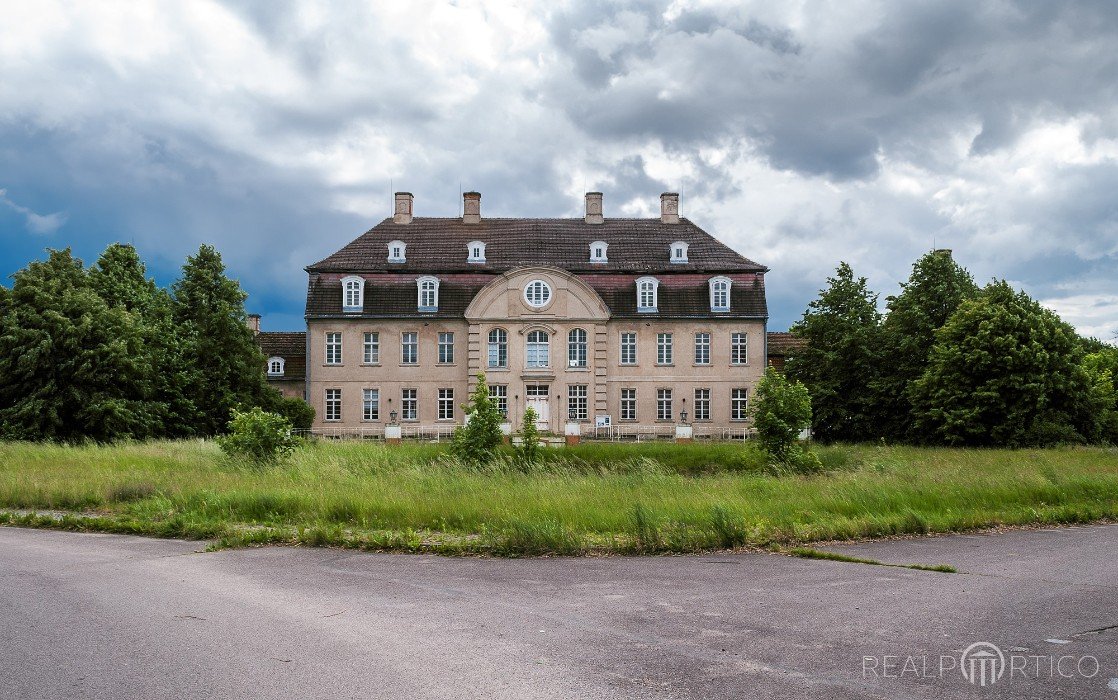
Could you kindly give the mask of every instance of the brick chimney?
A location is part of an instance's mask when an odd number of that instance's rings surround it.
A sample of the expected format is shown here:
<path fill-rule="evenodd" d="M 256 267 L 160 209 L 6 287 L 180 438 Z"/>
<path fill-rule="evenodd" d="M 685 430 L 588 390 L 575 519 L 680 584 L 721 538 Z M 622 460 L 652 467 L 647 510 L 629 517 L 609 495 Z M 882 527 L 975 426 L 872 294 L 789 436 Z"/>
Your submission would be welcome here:
<path fill-rule="evenodd" d="M 665 224 L 679 224 L 679 197 L 678 193 L 668 192 L 661 194 L 661 222 Z"/>
<path fill-rule="evenodd" d="M 254 336 L 260 333 L 261 314 L 247 314 L 246 324 L 251 331 L 253 332 Z"/>
<path fill-rule="evenodd" d="M 412 193 L 406 192 L 395 192 L 394 224 L 411 224 L 413 216 L 413 197 Z"/>
<path fill-rule="evenodd" d="M 585 195 L 585 222 L 589 224 L 601 224 L 604 222 L 603 211 L 603 194 L 600 192 L 587 192 Z"/>
<path fill-rule="evenodd" d="M 481 194 L 475 191 L 471 191 L 463 193 L 463 223 L 468 224 L 477 224 L 481 222 L 480 205 Z"/>

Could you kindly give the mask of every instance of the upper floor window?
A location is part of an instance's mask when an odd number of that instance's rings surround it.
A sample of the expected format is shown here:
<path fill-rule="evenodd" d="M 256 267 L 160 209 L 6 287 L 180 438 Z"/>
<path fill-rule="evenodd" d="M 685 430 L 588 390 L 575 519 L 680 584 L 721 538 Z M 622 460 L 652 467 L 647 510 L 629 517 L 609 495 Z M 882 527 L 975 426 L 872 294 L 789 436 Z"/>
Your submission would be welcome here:
<path fill-rule="evenodd" d="M 595 263 L 603 263 L 608 262 L 607 251 L 608 247 L 608 243 L 601 241 L 596 241 L 590 244 L 590 262 Z"/>
<path fill-rule="evenodd" d="M 672 244 L 670 250 L 670 261 L 673 263 L 684 263 L 688 262 L 688 243 L 676 241 Z"/>
<path fill-rule="evenodd" d="M 488 336 L 488 367 L 493 368 L 504 368 L 508 366 L 508 354 L 507 333 L 504 329 L 498 328 L 490 329 Z"/>
<path fill-rule="evenodd" d="M 658 280 L 653 277 L 642 277 L 637 280 L 637 311 L 656 311 L 658 304 Z"/>
<path fill-rule="evenodd" d="M 709 332 L 700 332 L 695 334 L 694 363 L 697 365 L 706 365 L 711 363 L 710 355 L 711 337 Z"/>
<path fill-rule="evenodd" d="M 634 332 L 622 332 L 620 335 L 620 364 L 625 365 L 637 365 L 637 334 Z"/>
<path fill-rule="evenodd" d="M 527 338 L 527 358 L 526 365 L 529 367 L 549 367 L 549 340 L 548 335 L 545 331 L 539 330 L 529 331 Z"/>
<path fill-rule="evenodd" d="M 269 376 L 282 376 L 284 373 L 284 359 L 280 357 L 270 357 L 268 361 L 268 368 L 267 372 Z"/>
<path fill-rule="evenodd" d="M 357 276 L 348 276 L 342 279 L 343 297 L 343 312 L 360 312 L 363 308 L 363 294 L 364 278 Z"/>
<path fill-rule="evenodd" d="M 388 243 L 388 256 L 387 261 L 391 263 L 402 263 L 406 262 L 406 242 L 395 240 Z"/>
<path fill-rule="evenodd" d="M 657 355 L 656 364 L 663 365 L 669 365 L 673 364 L 673 333 L 657 333 Z"/>
<path fill-rule="evenodd" d="M 418 305 L 419 311 L 424 311 L 433 312 L 438 310 L 438 296 L 439 282 L 438 278 L 429 276 L 417 278 L 418 294 Z"/>
<path fill-rule="evenodd" d="M 551 295 L 551 289 L 549 285 L 542 280 L 532 280 L 526 287 L 524 293 L 524 297 L 527 303 L 534 307 L 543 307 L 550 301 Z"/>
<path fill-rule="evenodd" d="M 588 366 L 588 335 L 586 331 L 582 329 L 572 329 L 568 335 L 568 355 L 569 367 L 576 368 L 584 368 Z"/>
<path fill-rule="evenodd" d="M 438 362 L 441 364 L 454 364 L 454 332 L 439 332 L 438 337 Z"/>
<path fill-rule="evenodd" d="M 485 243 L 480 241 L 471 241 L 468 245 L 468 257 L 467 262 L 472 263 L 485 263 Z"/>
<path fill-rule="evenodd" d="M 338 365 L 342 364 L 342 334 L 339 332 L 327 332 L 325 335 L 325 364 L 330 365 Z"/>
<path fill-rule="evenodd" d="M 418 332 L 403 332 L 401 335 L 401 364 L 418 364 Z"/>
<path fill-rule="evenodd" d="M 368 364 L 379 364 L 380 360 L 380 351 L 379 332 L 364 332 L 363 345 L 363 363 Z"/>
<path fill-rule="evenodd" d="M 730 296 L 731 280 L 725 277 L 716 277 L 709 280 L 710 296 L 710 305 L 711 311 L 730 311 Z"/>
<path fill-rule="evenodd" d="M 743 365 L 748 363 L 748 335 L 744 332 L 735 332 L 731 334 L 731 364 L 738 365 Z"/>

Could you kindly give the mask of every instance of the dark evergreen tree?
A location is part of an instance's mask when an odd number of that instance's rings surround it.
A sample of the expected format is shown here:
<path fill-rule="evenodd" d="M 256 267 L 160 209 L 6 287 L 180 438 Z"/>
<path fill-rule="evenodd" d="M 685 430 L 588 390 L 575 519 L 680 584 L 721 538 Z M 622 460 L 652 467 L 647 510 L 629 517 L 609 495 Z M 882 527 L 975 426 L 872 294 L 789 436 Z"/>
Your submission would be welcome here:
<path fill-rule="evenodd" d="M 226 277 L 220 255 L 212 246 L 202 245 L 196 255 L 188 257 L 182 276 L 173 286 L 173 319 L 181 334 L 182 344 L 198 371 L 184 392 L 198 410 L 197 433 L 211 436 L 224 431 L 235 407 L 269 405 L 276 401 L 275 391 L 266 385 L 264 370 L 265 359 L 255 343 L 251 330 L 247 327 L 244 303 L 246 296 L 237 282 Z"/>
<path fill-rule="evenodd" d="M 908 396 L 909 386 L 923 375 L 928 363 L 928 357 L 935 340 L 935 332 L 944 325 L 963 300 L 975 298 L 979 290 L 970 273 L 954 262 L 949 251 L 931 251 L 915 262 L 909 280 L 901 285 L 902 293 L 887 298 L 888 313 L 882 325 L 879 371 L 880 376 L 872 389 L 878 404 L 881 429 L 885 437 L 894 440 L 911 440 L 915 438 L 912 432 L 911 403 Z"/>
<path fill-rule="evenodd" d="M 34 262 L 14 275 L 14 285 L 4 302 L 6 308 L 0 323 L 0 434 L 9 439 L 77 441 L 87 439 L 106 441 L 122 438 L 148 438 L 158 431 L 160 418 L 151 401 L 152 390 L 143 336 L 134 316 L 121 308 L 111 308 L 99 296 L 81 262 L 67 250 L 49 251 L 48 260 Z"/>
<path fill-rule="evenodd" d="M 937 334 L 926 372 L 912 386 L 911 394 L 916 430 L 930 440 L 955 445 L 998 446 L 1020 446 L 1083 441 L 1092 430 L 1089 378 L 1081 363 L 1083 357 L 1081 341 L 1070 326 L 1022 292 L 1015 292 L 1005 281 L 990 283 L 975 299 L 964 301 Z"/>
<path fill-rule="evenodd" d="M 877 438 L 881 435 L 875 398 L 869 389 L 876 380 L 881 318 L 876 306 L 878 296 L 869 290 L 865 278 L 856 278 L 850 265 L 843 261 L 818 298 L 810 303 L 801 320 L 792 326 L 791 332 L 808 340 L 807 346 L 791 357 L 785 369 L 788 377 L 805 385 L 812 398 L 812 426 L 815 437 L 823 441 L 863 441 Z"/>

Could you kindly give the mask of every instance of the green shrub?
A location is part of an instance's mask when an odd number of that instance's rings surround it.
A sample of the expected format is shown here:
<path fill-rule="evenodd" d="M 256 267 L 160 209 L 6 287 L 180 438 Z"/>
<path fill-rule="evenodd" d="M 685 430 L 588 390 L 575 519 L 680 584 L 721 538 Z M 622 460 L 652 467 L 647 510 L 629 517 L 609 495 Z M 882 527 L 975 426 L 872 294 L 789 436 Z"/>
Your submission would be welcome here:
<path fill-rule="evenodd" d="M 466 423 L 455 430 L 450 451 L 463 463 L 477 466 L 491 462 L 504 440 L 500 427 L 503 418 L 495 403 L 490 397 L 484 374 L 480 373 L 477 376 L 477 385 L 468 403 L 464 407 L 467 418 Z"/>
<path fill-rule="evenodd" d="M 815 473 L 824 470 L 818 456 L 800 443 L 799 434 L 811 424 L 811 399 L 805 386 L 800 382 L 786 379 L 783 374 L 770 366 L 758 386 L 749 410 L 759 437 L 758 441 L 769 456 L 770 471 L 778 473 Z"/>
<path fill-rule="evenodd" d="M 537 416 L 536 411 L 531 407 L 527 407 L 524 414 L 521 429 L 521 436 L 522 442 L 518 451 L 518 456 L 523 463 L 527 465 L 534 464 L 539 458 L 539 432 L 536 424 Z"/>
<path fill-rule="evenodd" d="M 295 430 L 310 430 L 315 417 L 315 409 L 308 403 L 302 399 L 295 397 L 282 397 L 272 410 L 286 419 Z"/>
<path fill-rule="evenodd" d="M 292 432 L 292 426 L 283 416 L 255 407 L 247 411 L 234 410 L 232 420 L 228 423 L 229 434 L 216 439 L 223 451 L 231 456 L 246 459 L 260 463 L 271 462 L 291 454 L 299 442 Z"/>

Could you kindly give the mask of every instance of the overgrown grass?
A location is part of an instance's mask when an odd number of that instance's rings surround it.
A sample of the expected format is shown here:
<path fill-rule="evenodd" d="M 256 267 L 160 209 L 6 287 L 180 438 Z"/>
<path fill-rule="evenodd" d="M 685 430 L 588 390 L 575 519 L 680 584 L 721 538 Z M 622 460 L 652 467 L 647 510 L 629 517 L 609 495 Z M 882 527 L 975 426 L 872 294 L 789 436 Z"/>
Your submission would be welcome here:
<path fill-rule="evenodd" d="M 1004 525 L 1079 523 L 1118 517 L 1118 450 L 1091 448 L 1016 451 L 833 446 L 818 450 L 828 473 L 810 477 L 764 476 L 764 456 L 749 444 L 589 444 L 546 452 L 539 464 L 524 469 L 508 455 L 485 470 L 459 465 L 438 445 L 317 442 L 301 446 L 290 460 L 265 469 L 227 459 L 212 442 L 192 441 L 74 447 L 0 442 L 0 507 L 9 510 L 0 522 L 217 540 L 216 547 L 274 543 L 342 546 L 371 550 L 514 555 L 685 552 L 961 530 Z"/>

